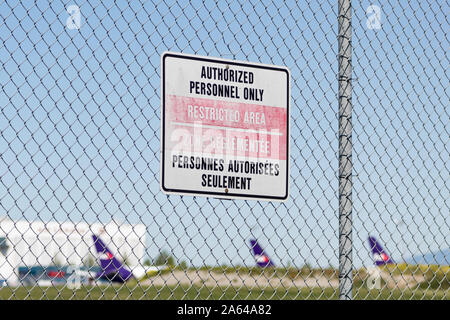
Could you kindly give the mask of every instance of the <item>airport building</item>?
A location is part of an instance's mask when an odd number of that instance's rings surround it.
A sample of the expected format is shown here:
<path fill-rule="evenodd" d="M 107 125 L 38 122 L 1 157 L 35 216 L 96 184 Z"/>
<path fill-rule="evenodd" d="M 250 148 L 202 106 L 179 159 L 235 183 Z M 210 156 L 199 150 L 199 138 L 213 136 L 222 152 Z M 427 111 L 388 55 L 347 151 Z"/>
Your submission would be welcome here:
<path fill-rule="evenodd" d="M 69 265 L 80 266 L 90 266 L 98 264 L 97 257 L 92 237 L 92 233 L 98 235 L 106 244 L 111 251 L 126 264 L 131 267 L 135 266 L 143 262 L 145 251 L 145 243 L 146 227 L 142 223 L 134 225 L 119 223 L 114 220 L 106 224 L 95 223 L 89 224 L 82 222 L 75 223 L 67 222 L 61 223 L 53 221 L 49 222 L 35 221 L 31 222 L 24 220 L 13 221 L 7 218 L 0 218 L 0 270 L 3 277 L 7 277 L 9 282 L 15 282 L 19 267 L 48 266 L 65 266 Z"/>

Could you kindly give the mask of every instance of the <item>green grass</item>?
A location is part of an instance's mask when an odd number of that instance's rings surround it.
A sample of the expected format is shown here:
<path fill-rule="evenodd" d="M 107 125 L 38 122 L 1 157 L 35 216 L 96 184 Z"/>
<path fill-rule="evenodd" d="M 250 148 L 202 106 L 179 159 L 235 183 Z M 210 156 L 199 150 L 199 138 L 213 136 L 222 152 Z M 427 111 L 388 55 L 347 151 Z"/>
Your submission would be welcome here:
<path fill-rule="evenodd" d="M 83 287 L 78 290 L 72 290 L 65 287 L 28 287 L 6 288 L 0 289 L 0 299 L 4 300 L 9 299 L 17 299 L 21 300 L 26 299 L 66 299 L 85 300 L 112 299 L 123 300 L 132 299 L 134 300 L 141 299 L 236 299 L 240 300 L 253 299 L 337 299 L 338 295 L 337 290 L 330 288 L 323 289 L 319 288 L 308 289 L 304 288 L 299 291 L 294 289 L 285 290 L 263 289 L 229 288 L 185 287 L 181 286 L 175 287 L 145 287 L 135 283 L 119 286 L 97 286 Z M 364 287 L 360 287 L 354 290 L 354 299 L 450 299 L 448 290 L 432 290 L 419 288 L 412 290 L 405 289 L 403 290 L 369 290 Z"/>
<path fill-rule="evenodd" d="M 0 300 L 15 299 L 47 299 L 51 300 L 58 299 L 93 300 L 104 299 L 111 300 L 170 299 L 227 299 L 231 300 L 262 299 L 308 299 L 312 300 L 323 299 L 338 299 L 338 290 L 331 288 L 273 289 L 269 288 L 261 289 L 255 288 L 251 289 L 232 287 L 219 287 L 211 288 L 204 286 L 188 286 L 164 287 L 145 286 L 135 281 L 131 281 L 123 285 L 85 286 L 75 291 L 63 286 L 55 287 L 28 287 L 6 288 L 0 289 Z M 425 275 L 425 281 L 419 284 L 413 289 L 389 289 L 384 280 L 381 283 L 383 290 L 368 290 L 365 281 L 367 277 L 367 270 L 354 270 L 354 286 L 353 295 L 355 299 L 375 299 L 379 300 L 388 299 L 425 299 L 450 300 L 450 272 L 442 267 L 423 267 L 396 265 L 383 270 L 393 275 L 408 274 Z M 331 268 L 325 269 L 316 269 L 305 267 L 299 269 L 293 268 L 273 268 L 267 269 L 255 268 L 218 266 L 220 267 L 205 267 L 197 269 L 188 268 L 185 270 L 206 270 L 210 272 L 246 274 L 255 275 L 263 274 L 268 277 L 275 276 L 286 276 L 292 279 L 316 275 L 325 276 L 329 279 L 337 279 L 338 275 L 337 270 Z M 186 269 L 174 268 L 182 270 Z"/>

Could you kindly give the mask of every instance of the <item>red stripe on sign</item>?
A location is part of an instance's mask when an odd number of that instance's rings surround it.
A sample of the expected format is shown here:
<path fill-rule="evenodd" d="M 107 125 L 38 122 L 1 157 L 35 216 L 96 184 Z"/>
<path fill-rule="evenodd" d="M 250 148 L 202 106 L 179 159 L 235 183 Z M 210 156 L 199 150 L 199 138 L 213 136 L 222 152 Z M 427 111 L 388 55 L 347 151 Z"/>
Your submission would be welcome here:
<path fill-rule="evenodd" d="M 170 125 L 169 130 L 170 133 L 166 142 L 166 149 L 174 152 L 178 152 L 183 154 L 196 153 L 221 156 L 227 155 L 252 158 L 267 159 L 286 160 L 286 149 L 287 145 L 284 137 L 274 134 L 264 134 L 253 132 L 250 133 L 231 128 L 226 129 L 218 128 L 193 127 L 186 124 Z"/>
<path fill-rule="evenodd" d="M 186 97 L 171 95 L 166 95 L 166 114 L 168 121 L 182 123 L 194 123 L 213 126 L 254 130 L 262 130 L 267 131 L 276 130 L 284 136 L 284 141 L 287 128 L 287 112 L 286 108 L 274 107 L 234 102 L 230 102 L 199 98 Z"/>

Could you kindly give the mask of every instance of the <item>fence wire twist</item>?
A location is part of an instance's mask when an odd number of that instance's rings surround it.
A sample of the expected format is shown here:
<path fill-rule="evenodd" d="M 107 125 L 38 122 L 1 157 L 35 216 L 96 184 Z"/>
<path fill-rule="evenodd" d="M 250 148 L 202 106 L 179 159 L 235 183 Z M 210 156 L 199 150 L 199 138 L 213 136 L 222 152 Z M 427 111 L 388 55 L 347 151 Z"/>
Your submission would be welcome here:
<path fill-rule="evenodd" d="M 363 299 L 449 299 L 449 118 L 448 3 L 437 1 L 387 1 L 376 5 L 367 1 L 353 2 L 350 12 L 338 10 L 338 1 L 324 0 L 307 2 L 243 1 L 192 2 L 182 1 L 44 1 L 26 2 L 10 0 L 0 3 L 0 265 L 1 299 L 212 299 L 330 299 L 340 297 Z M 287 66 L 291 73 L 290 200 L 283 203 L 166 195 L 160 191 L 160 55 L 166 50 L 201 55 Z M 142 277 L 118 285 L 102 286 L 91 276 L 100 270 L 92 234 L 98 235 L 131 272 Z M 257 269 L 248 240 L 256 237 L 274 263 L 275 268 Z M 381 258 L 392 259 L 394 263 L 376 268 L 367 237 L 375 236 L 386 249 Z M 339 168 L 339 140 L 349 138 L 353 147 L 346 153 L 354 168 Z M 353 126 L 350 133 L 338 112 L 341 107 Z M 344 80 L 352 86 L 349 93 L 340 91 L 337 83 Z M 341 97 L 352 101 L 352 110 L 337 102 Z M 340 69 L 351 51 L 351 69 Z M 348 259 L 345 270 L 339 270 L 339 258 Z M 351 207 L 340 200 L 339 193 L 353 201 Z M 339 237 L 351 242 L 340 247 Z"/>

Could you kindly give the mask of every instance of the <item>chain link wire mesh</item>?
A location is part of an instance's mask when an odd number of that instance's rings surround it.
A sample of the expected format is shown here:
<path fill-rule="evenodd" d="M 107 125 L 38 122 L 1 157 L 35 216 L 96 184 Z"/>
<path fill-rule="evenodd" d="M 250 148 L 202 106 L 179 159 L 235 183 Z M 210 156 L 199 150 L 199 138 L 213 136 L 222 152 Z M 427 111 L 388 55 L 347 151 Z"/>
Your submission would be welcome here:
<path fill-rule="evenodd" d="M 304 2 L 254 1 L 189 2 L 185 1 L 7 1 L 0 3 L 0 241 L 1 299 L 331 299 L 339 297 L 339 278 L 338 49 L 338 1 L 325 0 Z M 449 299 L 449 155 L 448 2 L 436 1 L 384 1 L 379 3 L 353 2 L 351 10 L 352 92 L 352 227 L 352 271 L 347 276 L 351 297 L 358 299 Z M 291 73 L 290 200 L 283 203 L 166 195 L 160 191 L 160 56 L 164 50 L 287 66 Z M 138 274 L 147 265 L 167 265 L 143 278 L 116 285 L 103 285 L 89 278 L 99 269 L 92 234 L 97 234 L 133 273 Z M 260 270 L 256 268 L 248 239 L 257 238 L 277 267 Z M 375 268 L 367 237 L 376 236 L 395 263 Z"/>

